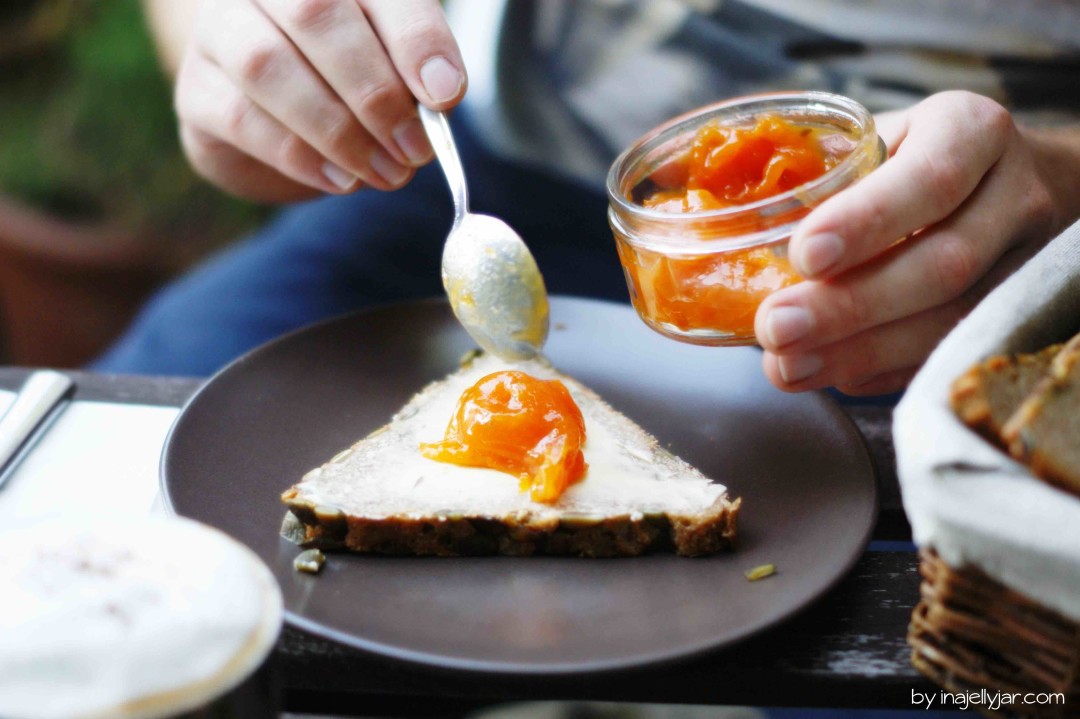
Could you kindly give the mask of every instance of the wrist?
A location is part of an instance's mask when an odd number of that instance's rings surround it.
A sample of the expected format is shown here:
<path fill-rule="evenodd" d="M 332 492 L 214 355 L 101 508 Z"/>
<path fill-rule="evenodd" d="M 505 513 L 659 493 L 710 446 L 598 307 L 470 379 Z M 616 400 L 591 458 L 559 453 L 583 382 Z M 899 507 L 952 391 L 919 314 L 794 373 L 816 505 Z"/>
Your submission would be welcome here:
<path fill-rule="evenodd" d="M 1044 128 L 1021 127 L 1020 132 L 1031 151 L 1039 174 L 1052 196 L 1055 208 L 1054 235 L 1080 219 L 1080 125 L 1066 127 Z"/>

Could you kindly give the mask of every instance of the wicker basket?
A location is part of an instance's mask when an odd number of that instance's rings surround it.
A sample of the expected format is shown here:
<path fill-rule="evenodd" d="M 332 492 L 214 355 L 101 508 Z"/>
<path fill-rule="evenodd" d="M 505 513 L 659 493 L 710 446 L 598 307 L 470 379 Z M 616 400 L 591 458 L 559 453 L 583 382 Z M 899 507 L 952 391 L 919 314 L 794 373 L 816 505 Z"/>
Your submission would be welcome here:
<path fill-rule="evenodd" d="M 913 663 L 924 675 L 950 691 L 987 695 L 1063 693 L 1065 702 L 1006 704 L 994 712 L 986 706 L 973 705 L 988 716 L 1080 719 L 1080 625 L 1008 588 L 972 566 L 955 570 L 930 550 L 923 550 L 921 557 L 921 601 L 914 610 L 908 638 L 913 648 Z"/>

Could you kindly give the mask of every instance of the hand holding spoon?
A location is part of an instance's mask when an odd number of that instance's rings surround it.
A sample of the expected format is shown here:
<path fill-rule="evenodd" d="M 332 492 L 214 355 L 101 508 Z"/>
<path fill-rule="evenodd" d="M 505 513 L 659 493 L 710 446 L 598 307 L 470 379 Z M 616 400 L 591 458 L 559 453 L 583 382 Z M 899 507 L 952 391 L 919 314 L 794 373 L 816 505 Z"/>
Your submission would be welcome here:
<path fill-rule="evenodd" d="M 548 337 L 549 313 L 546 290 L 537 264 L 520 236 L 502 220 L 491 216 L 471 213 L 468 208 L 468 192 L 463 169 L 445 114 L 420 105 L 419 115 L 450 187 L 455 207 L 454 221 L 444 247 L 441 266 L 443 284 L 456 317 L 471 336 L 483 349 L 507 360 L 527 359 L 539 353 Z"/>

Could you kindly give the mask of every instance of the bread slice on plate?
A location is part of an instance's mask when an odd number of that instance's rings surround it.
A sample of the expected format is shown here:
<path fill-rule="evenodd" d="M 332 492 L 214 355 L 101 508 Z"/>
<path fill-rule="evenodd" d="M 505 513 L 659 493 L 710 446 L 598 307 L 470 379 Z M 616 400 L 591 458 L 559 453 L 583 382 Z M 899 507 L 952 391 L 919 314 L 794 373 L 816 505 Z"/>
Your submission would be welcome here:
<path fill-rule="evenodd" d="M 1007 422 L 1002 434 L 1010 452 L 1017 459 L 1029 465 L 1033 473 L 1080 496 L 1080 334 L 1068 342 L 1056 355 L 1047 374 L 1035 387 Z"/>
<path fill-rule="evenodd" d="M 281 496 L 288 509 L 281 533 L 301 546 L 395 555 L 567 555 L 597 557 L 638 555 L 650 551 L 672 551 L 685 556 L 709 555 L 733 546 L 740 499 L 731 500 L 724 486 L 714 482 L 660 446 L 656 439 L 578 382 L 538 359 L 510 364 L 483 354 L 418 393 L 385 425 L 310 473 Z M 441 440 L 462 392 L 485 376 L 503 369 L 517 369 L 541 379 L 560 379 L 582 411 L 587 432 L 583 450 L 589 471 L 553 504 L 537 503 L 519 488 L 518 478 L 492 469 L 459 466 L 424 458 L 419 444 Z"/>
<path fill-rule="evenodd" d="M 1026 354 L 994 356 L 974 366 L 953 383 L 950 402 L 954 411 L 962 421 L 989 441 L 1002 448 L 1007 448 L 1001 434 L 1006 423 L 1027 396 L 1046 375 L 1055 356 L 1062 345 L 1053 345 L 1037 352 Z"/>

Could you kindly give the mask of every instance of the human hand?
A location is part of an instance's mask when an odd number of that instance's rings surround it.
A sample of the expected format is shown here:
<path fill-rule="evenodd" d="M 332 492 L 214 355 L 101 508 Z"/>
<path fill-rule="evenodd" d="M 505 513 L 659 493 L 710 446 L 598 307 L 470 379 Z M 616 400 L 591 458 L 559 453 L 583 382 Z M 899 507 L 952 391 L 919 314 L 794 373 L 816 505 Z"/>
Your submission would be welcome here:
<path fill-rule="evenodd" d="M 299 200 L 322 192 L 342 194 L 366 185 L 387 191 L 403 186 L 433 154 L 417 115 L 416 101 L 443 111 L 459 103 L 466 86 L 463 62 L 438 0 L 203 0 L 177 77 L 176 104 L 182 143 L 190 162 L 202 175 L 232 193 L 263 201 Z"/>
<path fill-rule="evenodd" d="M 857 184 L 823 203 L 801 222 L 791 240 L 788 256 L 806 281 L 774 293 L 763 302 L 756 315 L 755 332 L 764 350 L 763 365 L 769 380 L 781 390 L 796 391 L 832 386 L 853 395 L 882 394 L 903 388 L 939 341 L 979 300 L 1078 215 L 1074 200 L 1060 190 L 1061 153 L 1041 135 L 1018 128 L 1004 108 L 988 98 L 964 92 L 947 92 L 933 96 L 911 108 L 879 117 L 879 132 L 888 145 L 891 159 Z M 1070 170 L 1074 178 L 1080 165 L 1074 153 Z"/>

